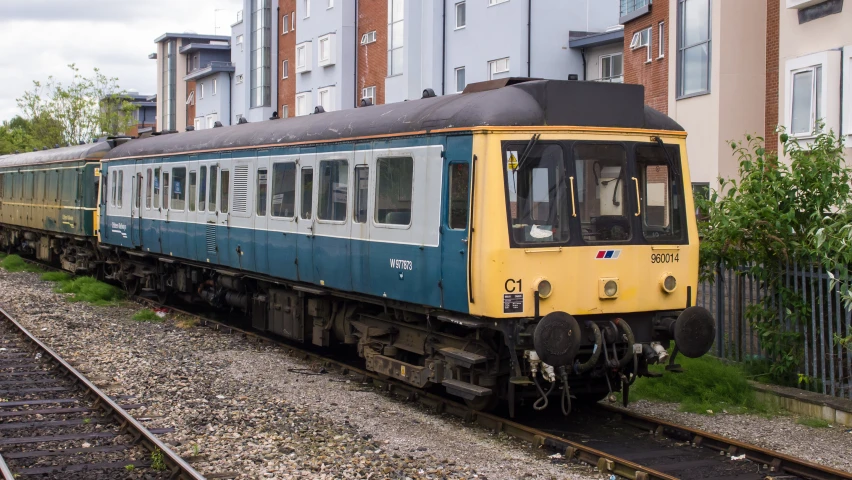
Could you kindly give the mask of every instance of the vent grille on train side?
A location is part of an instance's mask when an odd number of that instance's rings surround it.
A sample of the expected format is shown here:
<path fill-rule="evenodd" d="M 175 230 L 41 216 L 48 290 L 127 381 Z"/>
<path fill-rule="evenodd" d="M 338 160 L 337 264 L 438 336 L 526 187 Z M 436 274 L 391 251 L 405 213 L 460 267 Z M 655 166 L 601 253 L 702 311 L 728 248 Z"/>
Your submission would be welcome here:
<path fill-rule="evenodd" d="M 206 242 L 207 252 L 213 254 L 217 253 L 216 240 L 216 224 L 207 224 L 206 229 Z"/>
<path fill-rule="evenodd" d="M 249 175 L 249 165 L 236 165 L 234 169 L 233 198 L 233 212 L 239 214 L 248 214 L 248 197 Z"/>

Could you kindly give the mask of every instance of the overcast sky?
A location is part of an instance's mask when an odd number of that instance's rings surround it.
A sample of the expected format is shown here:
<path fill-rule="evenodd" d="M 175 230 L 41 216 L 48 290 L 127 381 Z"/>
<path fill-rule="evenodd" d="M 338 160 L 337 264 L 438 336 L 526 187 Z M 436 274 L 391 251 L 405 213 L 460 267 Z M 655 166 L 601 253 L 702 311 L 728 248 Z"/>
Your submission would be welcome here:
<path fill-rule="evenodd" d="M 230 35 L 230 25 L 236 21 L 236 12 L 242 8 L 242 0 L 0 0 L 0 109 L 0 121 L 9 119 L 19 113 L 15 99 L 31 88 L 33 80 L 45 80 L 52 75 L 62 82 L 71 78 L 69 64 L 74 63 L 88 76 L 96 66 L 107 76 L 117 77 L 121 88 L 147 94 L 156 93 L 156 63 L 146 57 L 155 50 L 154 39 L 166 32 L 192 32 L 202 34 Z"/>

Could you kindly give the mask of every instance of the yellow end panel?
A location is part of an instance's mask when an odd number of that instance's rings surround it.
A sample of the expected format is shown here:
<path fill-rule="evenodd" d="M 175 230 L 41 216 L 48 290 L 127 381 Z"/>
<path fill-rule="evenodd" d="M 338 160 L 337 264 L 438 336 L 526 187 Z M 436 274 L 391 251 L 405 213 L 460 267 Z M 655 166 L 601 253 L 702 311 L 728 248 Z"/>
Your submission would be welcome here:
<path fill-rule="evenodd" d="M 521 248 L 510 248 L 502 156 L 502 141 L 529 141 L 531 133 L 527 132 L 509 133 L 480 133 L 474 136 L 474 152 L 477 157 L 475 176 L 470 278 L 473 301 L 469 303 L 470 314 L 489 317 L 529 317 L 534 315 L 534 293 L 537 285 L 544 278 L 552 285 L 551 294 L 540 301 L 540 316 L 555 311 L 563 311 L 573 315 L 606 314 L 684 309 L 687 304 L 687 287 L 691 285 L 694 306 L 698 275 L 698 239 L 684 136 L 663 136 L 664 143 L 680 146 L 682 178 L 684 185 L 688 245 L 630 245 L 602 243 L 594 246 Z M 634 132 L 555 132 L 549 129 L 539 140 L 597 140 L 650 142 L 650 135 Z M 618 285 L 616 299 L 602 299 L 606 280 L 615 279 Z M 667 275 L 675 276 L 677 287 L 670 293 L 664 291 L 662 282 Z M 598 258 L 600 251 L 612 252 L 608 258 Z"/>

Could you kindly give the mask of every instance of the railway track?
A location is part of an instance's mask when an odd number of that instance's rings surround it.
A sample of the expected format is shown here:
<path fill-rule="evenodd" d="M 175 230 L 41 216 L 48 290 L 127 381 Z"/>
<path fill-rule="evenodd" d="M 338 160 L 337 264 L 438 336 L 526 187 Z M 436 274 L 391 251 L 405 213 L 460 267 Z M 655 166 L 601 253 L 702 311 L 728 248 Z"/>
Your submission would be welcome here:
<path fill-rule="evenodd" d="M 170 429 L 148 429 L 127 412 L 143 405 L 132 403 L 119 403 L 105 394 L 76 369 L 28 331 L 0 307 L 0 472 L 5 480 L 33 477 L 75 479 L 147 478 L 204 479 L 201 475 L 156 437 L 156 433 L 168 433 Z"/>
<path fill-rule="evenodd" d="M 699 430 L 602 404 L 584 411 L 580 422 L 575 422 L 575 417 L 557 419 L 539 415 L 514 421 L 495 414 L 472 411 L 465 405 L 439 395 L 428 393 L 392 379 L 384 378 L 341 360 L 328 357 L 319 352 L 297 347 L 292 344 L 169 305 L 162 305 L 151 299 L 136 297 L 139 302 L 154 306 L 164 306 L 178 313 L 197 318 L 200 324 L 228 334 L 240 334 L 253 341 L 282 346 L 295 356 L 321 364 L 328 370 L 369 380 L 386 392 L 419 403 L 436 412 L 450 414 L 498 433 L 502 433 L 551 452 L 560 454 L 565 461 L 575 461 L 594 466 L 600 471 L 629 479 L 646 480 L 703 479 L 726 480 L 852 480 L 852 473 L 819 465 L 785 454 Z M 731 461 L 731 457 L 742 456 L 742 461 Z"/>

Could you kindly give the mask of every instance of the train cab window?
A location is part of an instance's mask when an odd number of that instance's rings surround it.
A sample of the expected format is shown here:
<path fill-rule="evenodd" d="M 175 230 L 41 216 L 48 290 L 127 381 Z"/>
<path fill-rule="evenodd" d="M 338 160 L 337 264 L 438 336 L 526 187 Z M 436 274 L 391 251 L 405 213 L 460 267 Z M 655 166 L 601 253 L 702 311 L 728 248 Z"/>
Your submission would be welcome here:
<path fill-rule="evenodd" d="M 268 177 L 266 168 L 259 168 L 257 171 L 257 185 L 256 212 L 258 217 L 266 216 L 267 206 L 267 197 L 268 195 L 267 191 Z"/>
<path fill-rule="evenodd" d="M 450 165 L 449 186 L 449 199 L 448 224 L 451 229 L 467 229 L 469 209 L 469 164 L 465 163 L 455 163 Z"/>
<path fill-rule="evenodd" d="M 186 187 L 186 167 L 179 167 L 172 170 L 172 183 L 171 206 L 172 210 L 181 211 L 185 209 Z"/>
<path fill-rule="evenodd" d="M 345 221 L 347 215 L 348 185 L 348 160 L 320 161 L 320 171 L 321 175 L 318 196 L 318 205 L 317 218 L 322 220 L 337 221 Z"/>
<path fill-rule="evenodd" d="M 148 168 L 146 171 L 146 201 L 145 203 L 146 209 L 150 209 L 152 205 L 152 190 L 153 180 L 152 169 Z"/>
<path fill-rule="evenodd" d="M 118 179 L 116 183 L 117 184 L 116 205 L 117 208 L 121 208 L 123 204 L 123 169 L 118 172 Z"/>
<path fill-rule="evenodd" d="M 158 209 L 160 205 L 160 185 L 161 180 L 160 176 L 161 170 L 160 168 L 154 168 L 154 175 L 153 182 L 154 186 L 153 193 L 153 208 Z"/>
<path fill-rule="evenodd" d="M 392 157 L 377 159 L 375 200 L 375 220 L 376 224 L 395 225 L 411 225 L 411 219 L 413 183 L 413 159 L 409 157 Z"/>
<path fill-rule="evenodd" d="M 586 242 L 601 242 L 626 241 L 631 238 L 630 222 L 633 213 L 629 208 L 628 191 L 632 191 L 633 185 L 629 184 L 626 175 L 626 150 L 622 144 L 603 144 L 577 143 L 574 148 L 576 175 L 576 208 L 580 219 L 583 238 Z"/>
<path fill-rule="evenodd" d="M 206 209 L 207 181 L 207 166 L 201 166 L 200 169 L 199 185 L 198 200 L 198 211 L 202 212 Z"/>
<path fill-rule="evenodd" d="M 355 167 L 355 183 L 354 185 L 355 191 L 353 219 L 356 223 L 366 223 L 368 212 L 368 208 L 369 170 L 368 166 L 361 165 Z"/>
<path fill-rule="evenodd" d="M 163 209 L 169 209 L 169 204 L 170 174 L 168 171 L 164 171 L 163 174 L 162 193 L 163 191 L 162 201 L 162 205 Z"/>
<path fill-rule="evenodd" d="M 676 147 L 668 147 L 668 155 L 657 145 L 641 145 L 636 147 L 637 170 L 639 177 L 642 227 L 644 237 L 650 241 L 666 241 L 681 240 L 683 236 L 683 231 L 685 207 L 678 180 L 677 169 L 679 155 Z"/>
<path fill-rule="evenodd" d="M 230 172 L 227 170 L 221 170 L 220 193 L 221 191 L 220 200 L 220 213 L 228 213 L 229 209 L 229 205 L 230 181 Z"/>
<path fill-rule="evenodd" d="M 516 244 L 527 245 L 563 243 L 570 239 L 569 222 L 569 195 L 562 147 L 554 144 L 511 145 L 505 153 L 506 176 L 511 234 L 513 240 Z"/>
<path fill-rule="evenodd" d="M 197 171 L 190 171 L 189 176 L 189 180 L 187 194 L 189 204 L 187 209 L 191 212 L 196 212 L 197 178 Z"/>
<path fill-rule="evenodd" d="M 306 219 L 312 219 L 312 201 L 313 179 L 313 168 L 301 168 L 301 218 Z"/>
<path fill-rule="evenodd" d="M 272 210 L 271 215 L 274 217 L 282 217 L 291 218 L 295 216 L 296 164 L 292 162 L 287 163 L 277 163 L 273 165 L 272 204 Z M 308 211 L 310 211 L 310 205 L 308 205 Z"/>
<path fill-rule="evenodd" d="M 216 210 L 217 189 L 218 179 L 218 166 L 210 166 L 210 187 L 208 197 L 208 212 L 215 212 Z"/>

